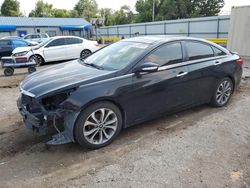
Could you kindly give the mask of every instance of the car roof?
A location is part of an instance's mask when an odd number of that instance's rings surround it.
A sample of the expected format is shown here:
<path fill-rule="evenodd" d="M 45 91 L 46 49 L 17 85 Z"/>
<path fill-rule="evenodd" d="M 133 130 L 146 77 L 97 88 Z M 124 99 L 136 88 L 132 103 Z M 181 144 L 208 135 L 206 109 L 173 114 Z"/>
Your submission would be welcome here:
<path fill-rule="evenodd" d="M 29 34 L 28 34 L 25 36 L 30 35 L 35 35 L 48 34 L 46 33 L 31 33 Z"/>
<path fill-rule="evenodd" d="M 148 36 L 142 36 L 125 39 L 121 40 L 124 41 L 128 41 L 142 43 L 149 44 L 160 45 L 167 42 L 185 40 L 189 40 L 201 42 L 208 44 L 217 48 L 221 50 L 226 53 L 229 53 L 229 51 L 221 46 L 215 43 L 209 41 L 205 39 L 200 38 L 188 37 L 184 36 L 168 35 L 156 35 L 150 36 L 150 35 Z"/>
<path fill-rule="evenodd" d="M 77 38 L 84 39 L 76 36 L 54 36 L 56 37 L 51 37 L 52 39 L 65 38 Z"/>
<path fill-rule="evenodd" d="M 125 41 L 138 42 L 151 44 L 154 43 L 159 43 L 172 41 L 177 40 L 193 40 L 205 42 L 209 42 L 208 41 L 203 39 L 190 37 L 183 36 L 169 35 L 156 35 L 150 36 L 151 35 L 147 36 L 143 36 L 135 37 L 127 39 L 122 40 Z"/>
<path fill-rule="evenodd" d="M 0 39 L 0 41 L 14 41 L 15 40 L 27 42 L 21 38 L 3 38 L 5 39 Z"/>

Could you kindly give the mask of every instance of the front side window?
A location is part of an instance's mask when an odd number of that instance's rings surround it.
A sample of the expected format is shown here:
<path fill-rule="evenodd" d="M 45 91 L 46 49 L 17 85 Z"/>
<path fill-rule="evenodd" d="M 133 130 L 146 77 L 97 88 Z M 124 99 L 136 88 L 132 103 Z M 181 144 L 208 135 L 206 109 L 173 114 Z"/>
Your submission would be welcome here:
<path fill-rule="evenodd" d="M 149 45 L 144 43 L 134 42 L 125 41 L 121 41 L 110 45 L 96 52 L 88 57 L 84 60 L 84 63 L 95 66 L 100 67 L 104 69 L 111 70 L 120 70 L 124 68 L 132 62 L 142 54 Z"/>
<path fill-rule="evenodd" d="M 32 37 L 32 35 L 28 35 L 23 38 L 25 39 L 31 39 Z"/>
<path fill-rule="evenodd" d="M 172 43 L 164 45 L 165 46 L 160 47 L 147 56 L 143 61 L 144 63 L 149 62 L 155 63 L 159 65 L 160 66 L 168 65 L 182 62 L 182 57 L 183 59 L 182 53 L 182 49 L 180 41 L 175 43 Z"/>
<path fill-rule="evenodd" d="M 53 47 L 65 45 L 65 39 L 63 38 L 61 39 L 56 39 L 50 42 L 46 47 Z"/>
<path fill-rule="evenodd" d="M 211 46 L 198 42 L 186 41 L 186 46 L 189 58 L 189 60 L 195 60 L 207 58 L 212 57 L 214 57 L 214 53 L 211 47 Z"/>

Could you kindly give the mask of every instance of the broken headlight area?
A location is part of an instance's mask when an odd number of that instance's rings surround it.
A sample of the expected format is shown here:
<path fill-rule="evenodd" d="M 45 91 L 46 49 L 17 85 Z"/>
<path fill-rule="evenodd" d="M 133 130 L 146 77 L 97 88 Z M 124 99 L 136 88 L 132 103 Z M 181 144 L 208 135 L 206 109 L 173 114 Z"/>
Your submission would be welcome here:
<path fill-rule="evenodd" d="M 18 107 L 23 118 L 25 124 L 27 128 L 31 129 L 36 132 L 40 135 L 50 134 L 56 132 L 61 135 L 65 130 L 65 117 L 66 119 L 65 113 L 69 113 L 68 112 L 60 107 L 60 104 L 64 102 L 70 95 L 74 90 L 70 90 L 64 92 L 58 93 L 52 96 L 46 97 L 40 100 L 37 100 L 36 98 L 23 94 L 19 97 L 18 102 Z M 69 139 L 66 141 L 69 142 Z M 62 141 L 66 142 L 65 140 Z"/>

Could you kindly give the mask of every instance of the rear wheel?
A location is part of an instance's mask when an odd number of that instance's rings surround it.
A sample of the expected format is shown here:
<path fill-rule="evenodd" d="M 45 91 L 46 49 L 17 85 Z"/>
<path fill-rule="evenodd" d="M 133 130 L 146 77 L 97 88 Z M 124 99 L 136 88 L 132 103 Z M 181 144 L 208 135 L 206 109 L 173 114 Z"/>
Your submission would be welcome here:
<path fill-rule="evenodd" d="M 12 76 L 14 73 L 14 68 L 10 67 L 6 68 L 4 70 L 4 75 L 7 76 Z"/>
<path fill-rule="evenodd" d="M 222 107 L 226 105 L 229 101 L 233 92 L 233 88 L 234 88 L 233 84 L 230 78 L 224 78 L 218 82 L 217 86 L 212 99 L 211 102 L 212 105 L 216 107 Z"/>
<path fill-rule="evenodd" d="M 75 137 L 77 141 L 81 146 L 86 147 L 90 149 L 97 149 L 105 146 L 109 144 L 117 137 L 120 132 L 122 128 L 122 116 L 120 111 L 118 107 L 113 104 L 109 102 L 101 102 L 90 106 L 80 114 L 75 126 Z"/>
<path fill-rule="evenodd" d="M 83 59 L 84 59 L 90 55 L 91 55 L 91 51 L 90 50 L 86 50 L 86 49 L 82 51 L 80 55 L 80 58 Z"/>

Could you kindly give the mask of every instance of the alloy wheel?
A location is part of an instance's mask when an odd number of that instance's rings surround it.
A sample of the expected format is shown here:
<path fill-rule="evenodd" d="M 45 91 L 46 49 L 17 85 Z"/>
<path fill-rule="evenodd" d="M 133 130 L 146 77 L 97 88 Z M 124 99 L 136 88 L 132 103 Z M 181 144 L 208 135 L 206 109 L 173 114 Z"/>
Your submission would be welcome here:
<path fill-rule="evenodd" d="M 83 129 L 83 134 L 85 138 L 89 143 L 94 144 L 99 144 L 97 145 L 103 144 L 107 142 L 113 137 L 116 132 L 118 125 L 118 120 L 117 116 L 113 110 L 106 108 L 100 108 L 89 115 L 84 124 Z"/>
<path fill-rule="evenodd" d="M 31 61 L 35 61 L 38 66 L 42 64 L 43 63 L 43 59 L 39 56 L 33 55 L 30 59 Z"/>
<path fill-rule="evenodd" d="M 232 93 L 232 86 L 230 82 L 226 80 L 224 80 L 219 86 L 217 89 L 216 94 L 216 100 L 218 104 L 223 105 L 227 103 Z"/>
<path fill-rule="evenodd" d="M 81 59 L 83 59 L 89 56 L 91 53 L 89 50 L 85 50 L 81 52 Z"/>

